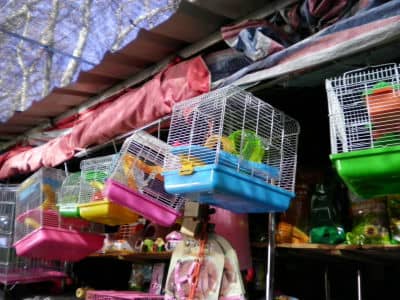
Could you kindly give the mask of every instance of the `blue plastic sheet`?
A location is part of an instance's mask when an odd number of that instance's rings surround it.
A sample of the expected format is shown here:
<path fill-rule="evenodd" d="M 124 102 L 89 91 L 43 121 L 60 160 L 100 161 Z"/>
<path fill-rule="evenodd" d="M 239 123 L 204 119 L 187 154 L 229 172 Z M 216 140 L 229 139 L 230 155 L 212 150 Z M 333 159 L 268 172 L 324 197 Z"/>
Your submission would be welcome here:
<path fill-rule="evenodd" d="M 66 0 L 0 0 L 0 67 L 2 71 L 0 75 L 0 122 L 6 121 L 17 111 L 22 111 L 30 107 L 33 103 L 43 98 L 56 87 L 63 87 L 75 81 L 81 71 L 87 71 L 99 64 L 107 51 L 117 51 L 135 39 L 141 29 L 149 30 L 167 20 L 176 10 L 181 0 Z"/>

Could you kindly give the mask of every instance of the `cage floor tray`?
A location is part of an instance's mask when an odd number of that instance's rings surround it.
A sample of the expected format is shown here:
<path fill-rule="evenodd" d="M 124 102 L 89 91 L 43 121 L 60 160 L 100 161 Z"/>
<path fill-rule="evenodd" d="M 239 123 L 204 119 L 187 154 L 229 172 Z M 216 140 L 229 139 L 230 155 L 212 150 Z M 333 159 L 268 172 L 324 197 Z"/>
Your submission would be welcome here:
<path fill-rule="evenodd" d="M 271 185 L 258 178 L 253 177 L 249 175 L 237 172 L 231 169 L 220 165 L 210 164 L 210 165 L 195 167 L 193 174 L 183 176 L 179 174 L 179 171 L 167 171 L 163 173 L 165 186 L 166 191 L 173 194 L 181 194 L 196 195 L 199 202 L 206 203 L 227 209 L 237 213 L 281 212 L 287 209 L 294 194 L 277 187 Z"/>
<path fill-rule="evenodd" d="M 137 221 L 138 215 L 129 209 L 118 204 L 112 202 L 108 200 L 103 200 L 101 201 L 95 201 L 79 205 L 80 216 L 85 219 L 94 222 L 108 225 L 113 226 L 133 223 Z"/>
<path fill-rule="evenodd" d="M 175 223 L 177 218 L 180 217 L 180 213 L 177 211 L 161 203 L 131 189 L 113 180 L 107 180 L 105 189 L 103 192 L 106 197 L 119 204 L 127 207 L 137 212 L 141 215 L 155 223 L 165 227 L 169 227 Z"/>
<path fill-rule="evenodd" d="M 17 255 L 35 258 L 43 258 L 49 260 L 74 261 L 80 260 L 98 250 L 102 248 L 104 240 L 104 236 L 98 234 L 86 233 L 60 228 L 49 228 L 43 227 L 35 230 L 16 242 L 14 245 Z"/>
<path fill-rule="evenodd" d="M 400 145 L 391 147 L 370 149 L 330 155 L 330 157 L 338 173 L 350 190 L 359 196 L 366 199 L 374 197 L 400 193 Z"/>
<path fill-rule="evenodd" d="M 7 272 L 7 274 L 0 274 L 0 283 L 5 285 L 16 284 L 22 284 L 42 282 L 49 281 L 59 280 L 65 278 L 66 274 L 62 272 L 49 270 L 41 268 L 34 269 L 28 270 L 23 269 L 19 270 L 18 269 Z"/>

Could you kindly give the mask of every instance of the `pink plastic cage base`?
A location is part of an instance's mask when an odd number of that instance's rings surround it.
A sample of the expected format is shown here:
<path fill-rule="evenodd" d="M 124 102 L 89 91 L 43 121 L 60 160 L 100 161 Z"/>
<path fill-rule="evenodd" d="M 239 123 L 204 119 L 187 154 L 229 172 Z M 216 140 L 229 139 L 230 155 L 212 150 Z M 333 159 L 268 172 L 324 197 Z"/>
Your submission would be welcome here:
<path fill-rule="evenodd" d="M 86 300 L 134 300 L 138 299 L 147 300 L 155 300 L 164 299 L 164 296 L 144 293 L 140 292 L 120 291 L 92 291 L 88 290 L 86 294 Z"/>
<path fill-rule="evenodd" d="M 16 221 L 22 223 L 27 218 L 33 219 L 35 221 L 39 224 L 44 226 L 57 228 L 58 227 L 68 228 L 69 229 L 82 230 L 89 227 L 89 222 L 85 220 L 77 218 L 71 218 L 61 217 L 57 211 L 51 210 L 44 210 L 40 208 L 36 208 L 25 212 L 21 214 L 16 217 Z"/>
<path fill-rule="evenodd" d="M 74 261 L 78 261 L 102 248 L 104 241 L 104 236 L 98 234 L 88 233 L 84 233 L 77 231 L 60 228 L 50 228 L 42 227 L 30 233 L 21 239 L 14 243 L 17 255 L 35 258 L 43 258 L 49 260 Z"/>
<path fill-rule="evenodd" d="M 181 215 L 178 211 L 152 199 L 129 188 L 111 179 L 108 179 L 104 188 L 103 194 L 114 202 L 129 208 L 138 213 L 147 219 L 159 225 L 167 227 L 172 226 Z"/>
<path fill-rule="evenodd" d="M 5 274 L 0 274 L 0 283 L 5 284 L 3 285 L 15 284 L 32 283 L 48 281 L 54 281 L 62 279 L 66 277 L 66 274 L 62 272 L 47 270 L 38 268 L 27 271 L 25 270 L 14 270 Z"/>

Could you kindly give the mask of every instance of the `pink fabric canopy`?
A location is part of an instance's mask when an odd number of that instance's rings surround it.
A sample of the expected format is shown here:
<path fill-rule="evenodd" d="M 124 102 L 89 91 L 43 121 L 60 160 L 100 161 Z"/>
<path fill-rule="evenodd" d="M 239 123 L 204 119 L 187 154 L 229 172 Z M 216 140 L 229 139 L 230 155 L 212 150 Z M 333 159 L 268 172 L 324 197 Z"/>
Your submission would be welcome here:
<path fill-rule="evenodd" d="M 135 129 L 171 113 L 174 104 L 209 91 L 211 79 L 210 74 L 201 56 L 170 66 L 140 87 L 130 90 L 112 101 L 108 101 L 85 114 L 70 122 L 72 130 L 69 134 L 56 138 L 40 146 L 12 155 L 3 154 L 3 159 L 0 159 L 0 180 L 14 175 L 33 172 L 42 167 L 54 167 L 73 157 L 75 152 L 90 146 L 103 143 L 119 135 Z M 67 126 L 63 123 L 62 127 Z"/>

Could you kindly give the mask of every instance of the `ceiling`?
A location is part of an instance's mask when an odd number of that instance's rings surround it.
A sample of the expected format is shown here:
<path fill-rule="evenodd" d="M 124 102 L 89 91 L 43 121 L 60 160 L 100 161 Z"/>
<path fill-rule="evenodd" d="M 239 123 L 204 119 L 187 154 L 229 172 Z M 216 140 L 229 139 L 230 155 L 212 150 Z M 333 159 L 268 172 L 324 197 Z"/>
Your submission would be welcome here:
<path fill-rule="evenodd" d="M 82 72 L 76 82 L 63 88 L 56 88 L 46 97 L 23 112 L 18 112 L 5 123 L 0 124 L 0 142 L 5 143 L 15 141 L 19 137 L 38 125 L 47 127 L 71 110 L 95 99 L 99 99 L 98 95 L 114 86 L 120 87 L 131 78 L 147 68 L 154 65 L 189 45 L 202 40 L 218 30 L 223 25 L 228 24 L 266 5 L 266 0 L 195 0 L 187 1 L 183 0 L 177 12 L 169 20 L 150 31 L 141 31 L 138 38 L 116 53 L 107 54 L 99 65 L 88 72 Z M 114 92 L 110 90 L 108 94 L 110 95 Z"/>

